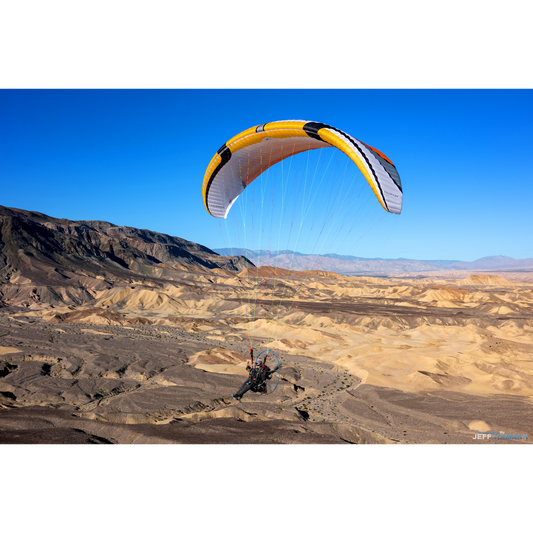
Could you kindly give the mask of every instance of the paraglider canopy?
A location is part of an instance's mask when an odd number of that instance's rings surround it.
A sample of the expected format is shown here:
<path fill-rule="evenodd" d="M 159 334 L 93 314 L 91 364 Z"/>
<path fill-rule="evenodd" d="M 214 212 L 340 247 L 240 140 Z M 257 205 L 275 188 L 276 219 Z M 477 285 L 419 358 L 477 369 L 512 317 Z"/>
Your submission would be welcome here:
<path fill-rule="evenodd" d="M 305 151 L 326 147 L 331 147 L 341 150 L 354 162 L 367 180 L 379 202 L 386 211 L 397 214 L 401 213 L 403 196 L 400 178 L 395 167 L 388 157 L 378 150 L 358 140 L 339 129 L 318 122 L 299 120 L 291 120 L 266 123 L 243 131 L 225 143 L 217 152 L 209 164 L 204 177 L 203 186 L 203 198 L 206 209 L 213 217 L 226 218 L 233 204 L 248 185 L 267 169 L 286 158 Z"/>

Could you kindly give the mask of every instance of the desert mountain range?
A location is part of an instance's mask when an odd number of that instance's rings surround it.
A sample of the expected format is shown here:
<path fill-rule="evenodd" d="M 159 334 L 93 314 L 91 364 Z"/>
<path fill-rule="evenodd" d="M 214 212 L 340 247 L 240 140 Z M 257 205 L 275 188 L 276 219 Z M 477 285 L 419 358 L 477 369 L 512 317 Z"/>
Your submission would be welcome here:
<path fill-rule="evenodd" d="M 0 292 L 2 298 L 13 303 L 45 298 L 49 302 L 81 303 L 92 299 L 91 290 L 110 286 L 117 281 L 132 282 L 146 277 L 172 279 L 175 272 L 194 270 L 204 272 L 215 272 L 220 268 L 235 272 L 252 264 L 244 257 L 222 257 L 204 246 L 182 239 L 147 230 L 119 226 L 103 221 L 74 221 L 54 218 L 43 214 L 0 206 Z M 29 287 L 33 296 L 27 296 Z"/>
<path fill-rule="evenodd" d="M 237 255 L 246 257 L 257 266 L 268 266 L 284 268 L 289 268 L 293 270 L 310 270 L 317 269 L 339 273 L 345 275 L 394 275 L 403 273 L 445 271 L 459 270 L 463 271 L 474 270 L 496 272 L 522 271 L 533 272 L 533 259 L 524 259 L 518 260 L 505 256 L 491 256 L 482 258 L 472 262 L 448 260 L 425 260 L 369 258 L 332 254 L 317 255 L 311 254 L 304 254 L 290 250 L 276 251 L 261 250 L 255 251 L 243 248 L 222 248 L 213 250 L 223 256 Z"/>
<path fill-rule="evenodd" d="M 451 265 L 434 263 L 435 271 L 403 271 L 387 277 L 347 276 L 326 270 L 288 269 L 279 264 L 261 265 L 260 256 L 223 256 L 199 244 L 147 230 L 121 227 L 101 221 L 71 221 L 13 208 L 0 208 L 0 442 L 9 443 L 428 443 L 473 443 L 476 432 L 521 436 L 533 433 L 533 272 L 501 270 L 502 261 L 494 260 L 495 270 L 447 268 Z M 231 397 L 247 377 L 246 365 L 250 346 L 257 352 L 273 349 L 281 361 L 281 378 L 272 394 L 248 393 L 239 402 Z M 527 438 L 506 439 L 505 444 L 525 444 Z"/>

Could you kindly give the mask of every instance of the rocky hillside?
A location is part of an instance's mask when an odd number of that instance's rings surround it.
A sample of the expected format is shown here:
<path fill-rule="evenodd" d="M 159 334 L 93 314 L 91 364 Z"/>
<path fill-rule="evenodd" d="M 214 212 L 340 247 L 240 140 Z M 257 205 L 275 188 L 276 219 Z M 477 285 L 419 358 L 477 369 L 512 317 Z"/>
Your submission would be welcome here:
<path fill-rule="evenodd" d="M 152 278 L 179 279 L 179 272 L 194 270 L 209 271 L 216 268 L 231 271 L 238 271 L 254 265 L 244 257 L 224 257 L 203 246 L 180 238 L 146 230 L 119 226 L 104 221 L 73 221 L 55 218 L 39 213 L 0 206 L 0 298 L 14 305 L 23 292 L 22 302 L 34 295 L 34 299 L 43 297 L 43 291 L 48 293 L 48 297 L 68 304 L 70 300 L 78 304 L 91 297 L 86 291 L 106 288 L 118 281 L 143 281 L 147 277 Z"/>

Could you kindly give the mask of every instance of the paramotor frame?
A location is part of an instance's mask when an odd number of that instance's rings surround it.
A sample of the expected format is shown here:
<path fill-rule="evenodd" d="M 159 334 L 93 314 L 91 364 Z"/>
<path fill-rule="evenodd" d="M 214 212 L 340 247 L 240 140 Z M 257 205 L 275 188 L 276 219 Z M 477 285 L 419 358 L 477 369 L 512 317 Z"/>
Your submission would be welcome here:
<path fill-rule="evenodd" d="M 261 352 L 257 357 L 254 363 L 254 368 L 259 370 L 265 365 L 269 367 L 271 371 L 271 376 L 266 382 L 266 392 L 270 394 L 275 391 L 279 383 L 281 366 L 278 358 L 275 352 L 269 349 L 268 349 Z"/>

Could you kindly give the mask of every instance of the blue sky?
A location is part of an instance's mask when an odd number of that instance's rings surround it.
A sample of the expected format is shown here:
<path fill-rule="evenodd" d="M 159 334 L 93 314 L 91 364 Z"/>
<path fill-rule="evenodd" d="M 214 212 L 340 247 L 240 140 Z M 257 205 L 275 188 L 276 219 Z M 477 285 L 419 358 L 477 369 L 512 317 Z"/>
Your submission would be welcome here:
<path fill-rule="evenodd" d="M 205 168 L 218 148 L 228 139 L 248 127 L 270 121 L 295 118 L 320 121 L 332 125 L 383 151 L 397 166 L 405 192 L 402 215 L 387 215 L 357 248 L 325 250 L 367 257 L 474 260 L 488 255 L 507 255 L 518 259 L 533 257 L 533 208 L 533 172 L 530 161 L 533 148 L 533 90 L 426 90 L 240 89 L 242 90 L 0 90 L 0 179 L 2 184 L 1 205 L 42 212 L 56 218 L 106 220 L 115 224 L 145 228 L 177 236 L 214 248 L 222 246 L 219 222 L 208 215 L 202 204 L 201 189 Z"/>

